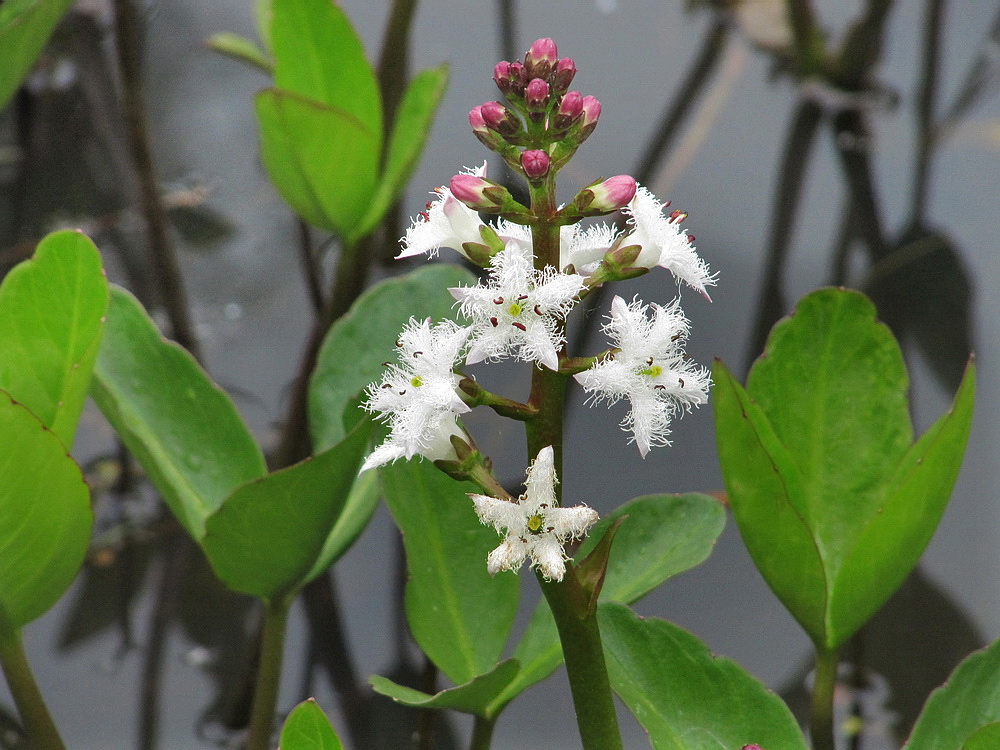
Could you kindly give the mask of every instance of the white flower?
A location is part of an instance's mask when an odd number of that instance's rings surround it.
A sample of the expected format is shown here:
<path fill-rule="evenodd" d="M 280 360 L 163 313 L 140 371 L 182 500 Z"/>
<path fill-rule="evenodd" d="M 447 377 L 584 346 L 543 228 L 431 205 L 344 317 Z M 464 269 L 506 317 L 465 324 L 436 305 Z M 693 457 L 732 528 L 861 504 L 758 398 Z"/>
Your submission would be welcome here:
<path fill-rule="evenodd" d="M 430 318 L 419 322 L 412 317 L 401 333 L 396 349 L 400 363 L 387 365 L 387 371 L 381 383 L 368 385 L 365 409 L 371 412 L 381 412 L 380 419 L 390 425 L 390 433 L 386 441 L 369 455 L 362 467 L 362 471 L 402 458 L 410 459 L 417 454 L 433 460 L 456 458 L 449 437 L 465 435 L 457 423 L 457 415 L 471 410 L 462 400 L 455 389 L 462 377 L 453 371 L 466 343 L 470 330 L 451 321 L 443 321 L 431 327 Z"/>
<path fill-rule="evenodd" d="M 450 189 L 442 186 L 435 190 L 436 199 L 428 203 L 427 210 L 419 215 L 413 222 L 402 239 L 403 248 L 397 259 L 423 254 L 433 257 L 441 247 L 449 247 L 469 258 L 462 245 L 467 242 L 482 243 L 481 228 L 486 225 L 481 221 L 479 214 L 454 197 Z M 486 162 L 478 168 L 464 170 L 463 173 L 483 177 L 486 172 Z"/>
<path fill-rule="evenodd" d="M 706 286 L 715 285 L 715 277 L 710 274 L 706 263 L 694 250 L 686 231 L 681 229 L 681 216 L 665 216 L 662 211 L 663 206 L 648 189 L 639 186 L 631 203 L 621 211 L 630 218 L 632 232 L 621 239 L 620 246 L 640 245 L 641 251 L 633 266 L 649 268 L 657 266 L 670 270 L 675 276 L 708 298 Z"/>
<path fill-rule="evenodd" d="M 565 268 L 568 264 L 573 264 L 577 272 L 589 275 L 595 271 L 615 240 L 614 229 L 606 224 L 596 224 L 584 227 L 580 223 L 561 228 L 561 248 L 560 259 L 561 267 Z"/>
<path fill-rule="evenodd" d="M 559 323 L 573 307 L 576 297 L 584 287 L 584 278 L 576 274 L 562 274 L 550 267 L 541 272 L 533 268 L 531 259 L 518 242 L 510 242 L 505 249 L 492 257 L 489 284 L 449 289 L 461 306 L 461 313 L 473 320 L 472 344 L 466 362 L 472 364 L 488 359 L 501 359 L 513 353 L 519 360 L 540 362 L 553 371 L 558 369 L 558 352 L 564 342 Z"/>
<path fill-rule="evenodd" d="M 470 494 L 482 523 L 494 526 L 499 533 L 505 534 L 504 541 L 487 557 L 487 568 L 491 576 L 502 570 L 518 570 L 526 557 L 530 557 L 532 567 L 539 569 L 547 580 L 562 580 L 565 570 L 565 543 L 573 539 L 581 538 L 598 519 L 597 512 L 584 505 L 567 508 L 557 506 L 554 489 L 557 479 L 554 466 L 553 449 L 550 445 L 540 450 L 536 459 L 527 471 L 526 492 L 515 502 L 482 495 Z"/>
<path fill-rule="evenodd" d="M 668 445 L 669 424 L 675 414 L 707 402 L 710 377 L 707 370 L 686 360 L 683 349 L 689 326 L 676 300 L 667 308 L 656 305 L 647 306 L 636 300 L 629 306 L 621 297 L 615 296 L 608 321 L 603 330 L 613 341 L 618 351 L 589 369 L 574 376 L 595 402 L 607 399 L 612 405 L 624 396 L 631 402 L 631 410 L 621 423 L 622 429 L 633 431 L 633 440 L 644 458 L 653 445 Z M 650 306 L 653 314 L 651 319 L 646 316 Z"/>

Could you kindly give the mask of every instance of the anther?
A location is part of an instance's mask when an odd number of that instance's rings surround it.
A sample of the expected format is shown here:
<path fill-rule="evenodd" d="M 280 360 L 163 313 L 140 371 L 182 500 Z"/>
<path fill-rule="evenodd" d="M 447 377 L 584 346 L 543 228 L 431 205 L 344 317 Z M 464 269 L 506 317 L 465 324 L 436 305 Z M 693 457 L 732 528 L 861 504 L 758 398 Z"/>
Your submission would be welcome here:
<path fill-rule="evenodd" d="M 514 321 L 516 322 L 512 322 L 512 325 L 517 328 L 523 332 L 526 332 L 526 327 L 524 324 Z"/>
<path fill-rule="evenodd" d="M 535 314 L 540 316 L 543 314 L 540 308 L 540 305 L 535 305 L 533 309 L 535 313 Z"/>
<path fill-rule="evenodd" d="M 499 323 L 498 318 L 492 316 L 489 320 L 493 327 L 498 327 Z"/>
<path fill-rule="evenodd" d="M 493 303 L 497 305 L 501 305 L 504 303 L 504 299 L 501 295 L 501 297 L 498 297 L 493 300 Z"/>

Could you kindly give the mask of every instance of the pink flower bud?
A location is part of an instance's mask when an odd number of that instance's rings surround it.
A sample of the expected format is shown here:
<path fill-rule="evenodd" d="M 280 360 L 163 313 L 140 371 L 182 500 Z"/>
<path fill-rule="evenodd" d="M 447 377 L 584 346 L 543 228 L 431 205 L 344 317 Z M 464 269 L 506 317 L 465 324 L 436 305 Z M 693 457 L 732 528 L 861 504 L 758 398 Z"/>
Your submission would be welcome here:
<path fill-rule="evenodd" d="M 511 86 L 511 93 L 519 96 L 523 94 L 525 86 L 529 78 L 527 75 L 523 64 L 519 62 L 510 63 L 509 70 L 509 75 Z"/>
<path fill-rule="evenodd" d="M 503 135 L 510 135 L 518 131 L 520 125 L 511 112 L 498 102 L 488 102 L 479 107 L 480 113 L 487 127 Z"/>
<path fill-rule="evenodd" d="M 510 91 L 511 85 L 511 77 L 510 73 L 511 67 L 510 63 L 505 61 L 500 61 L 494 68 L 494 74 L 493 79 L 503 95 L 505 95 Z"/>
<path fill-rule="evenodd" d="M 582 115 L 583 109 L 583 98 L 579 91 L 570 91 L 565 94 L 560 101 L 558 108 L 552 121 L 552 127 L 557 133 L 565 130 L 569 127 Z"/>
<path fill-rule="evenodd" d="M 488 129 L 482 113 L 482 106 L 477 106 L 470 111 L 469 116 L 469 122 L 474 132 L 479 133 L 485 133 Z"/>
<path fill-rule="evenodd" d="M 609 212 L 617 210 L 629 204 L 635 195 L 637 187 L 635 179 L 628 175 L 618 175 L 588 189 L 594 197 L 588 208 L 602 212 Z"/>
<path fill-rule="evenodd" d="M 529 110 L 539 111 L 543 111 L 548 103 L 549 93 L 549 86 L 545 81 L 539 78 L 533 78 L 528 84 L 525 90 L 525 102 Z"/>
<path fill-rule="evenodd" d="M 558 93 L 565 92 L 569 87 L 577 71 L 574 61 L 569 57 L 559 59 L 556 64 L 552 78 L 552 83 L 554 90 Z"/>
<path fill-rule="evenodd" d="M 542 38 L 534 42 L 525 57 L 525 67 L 531 77 L 544 79 L 548 77 L 557 61 L 558 53 L 556 45 L 551 38 Z"/>
<path fill-rule="evenodd" d="M 549 172 L 550 160 L 549 156 L 545 151 L 539 150 L 525 150 L 521 156 L 521 164 L 526 177 L 530 180 L 535 180 L 543 177 Z"/>
<path fill-rule="evenodd" d="M 591 125 L 595 125 L 601 114 L 601 104 L 595 97 L 587 95 L 581 102 L 584 119 L 583 126 Z"/>
<path fill-rule="evenodd" d="M 450 182 L 450 189 L 455 198 L 473 209 L 495 208 L 496 203 L 487 197 L 486 189 L 498 187 L 496 184 L 475 175 L 465 174 L 460 174 L 453 177 Z"/>
<path fill-rule="evenodd" d="M 753 744 L 744 745 L 741 750 L 763 750 L 759 744 Z"/>
<path fill-rule="evenodd" d="M 577 144 L 581 143 L 589 137 L 595 129 L 601 113 L 601 106 L 599 101 L 593 96 L 583 97 L 582 106 L 581 128 L 577 138 Z"/>

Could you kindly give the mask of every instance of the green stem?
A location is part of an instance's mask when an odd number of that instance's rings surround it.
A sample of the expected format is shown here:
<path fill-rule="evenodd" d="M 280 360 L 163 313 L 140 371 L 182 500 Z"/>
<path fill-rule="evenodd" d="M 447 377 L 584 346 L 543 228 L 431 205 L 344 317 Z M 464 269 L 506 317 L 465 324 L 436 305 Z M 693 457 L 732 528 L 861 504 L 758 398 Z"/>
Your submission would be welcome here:
<path fill-rule="evenodd" d="M 833 701 L 837 678 L 837 670 L 839 661 L 837 649 L 817 648 L 815 673 L 811 699 L 810 728 L 813 750 L 835 750 Z"/>
<path fill-rule="evenodd" d="M 539 575 L 541 587 L 554 617 L 560 637 L 576 713 L 578 726 L 584 750 L 619 750 L 622 745 L 596 614 L 589 609 L 590 596 L 578 579 L 572 564 L 568 562 L 563 581 L 546 581 Z M 556 475 L 561 477 L 565 395 L 568 375 L 537 366 L 533 370 L 529 405 L 537 409 L 535 416 L 526 422 L 529 457 L 533 459 L 543 447 L 553 446 Z M 538 221 L 531 229 L 536 268 L 559 265 L 559 226 L 553 219 L 556 213 L 555 178 L 551 175 L 543 182 L 530 185 L 531 207 Z M 560 484 L 555 487 L 557 499 L 561 497 Z"/>
<path fill-rule="evenodd" d="M 470 750 L 489 750 L 495 725 L 495 720 L 485 718 L 481 716 L 475 716 L 474 720 L 473 731 L 469 747 Z"/>
<path fill-rule="evenodd" d="M 264 602 L 264 620 L 259 663 L 246 750 L 268 750 L 273 729 L 282 663 L 285 631 L 292 597 L 286 597 Z"/>
<path fill-rule="evenodd" d="M 50 750 L 64 750 L 65 746 L 54 723 L 31 671 L 24 651 L 20 629 L 13 629 L 0 635 L 0 663 L 10 690 L 26 730 L 32 747 Z"/>
<path fill-rule="evenodd" d="M 539 576 L 542 589 L 554 617 L 558 629 L 575 708 L 583 750 L 619 750 L 623 747 L 608 676 L 596 613 L 588 611 L 589 596 L 577 578 L 573 564 L 569 562 L 562 582 L 546 582 Z"/>

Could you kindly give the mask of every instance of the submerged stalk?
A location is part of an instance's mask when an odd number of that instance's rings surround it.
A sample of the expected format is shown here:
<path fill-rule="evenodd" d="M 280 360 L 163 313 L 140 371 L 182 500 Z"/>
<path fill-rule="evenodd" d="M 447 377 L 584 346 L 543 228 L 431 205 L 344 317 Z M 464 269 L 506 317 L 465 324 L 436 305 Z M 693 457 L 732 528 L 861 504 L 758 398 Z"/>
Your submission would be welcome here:
<path fill-rule="evenodd" d="M 25 654 L 20 629 L 13 629 L 0 635 L 0 663 L 9 688 L 27 732 L 31 746 L 48 750 L 64 750 L 65 746 L 46 705 L 32 673 Z"/>

